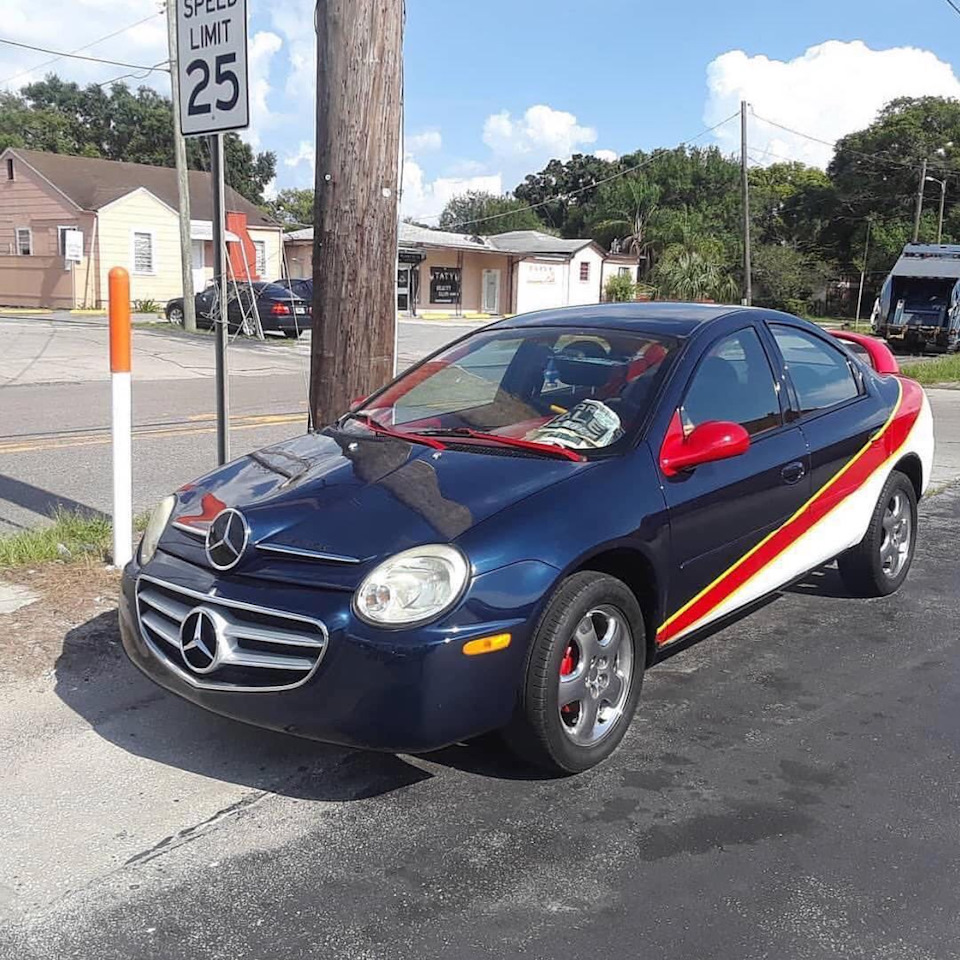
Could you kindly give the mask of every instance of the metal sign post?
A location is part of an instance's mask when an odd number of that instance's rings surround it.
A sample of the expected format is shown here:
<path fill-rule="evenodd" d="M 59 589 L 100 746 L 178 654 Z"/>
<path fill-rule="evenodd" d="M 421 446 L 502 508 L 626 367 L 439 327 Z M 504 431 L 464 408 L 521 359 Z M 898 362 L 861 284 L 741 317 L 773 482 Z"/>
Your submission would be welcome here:
<path fill-rule="evenodd" d="M 179 54 L 177 64 L 180 87 L 180 127 L 184 136 L 209 136 L 213 185 L 213 235 L 215 275 L 217 285 L 216 366 L 218 445 L 218 461 L 221 465 L 229 459 L 227 370 L 226 351 L 228 337 L 223 133 L 247 127 L 249 123 L 247 32 L 247 0 L 176 0 L 177 41 Z"/>

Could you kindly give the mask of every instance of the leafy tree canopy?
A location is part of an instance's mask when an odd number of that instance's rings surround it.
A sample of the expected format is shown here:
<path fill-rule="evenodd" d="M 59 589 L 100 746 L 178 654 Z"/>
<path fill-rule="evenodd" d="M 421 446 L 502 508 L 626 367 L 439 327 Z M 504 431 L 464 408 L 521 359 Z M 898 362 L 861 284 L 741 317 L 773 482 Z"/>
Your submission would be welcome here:
<path fill-rule="evenodd" d="M 452 198 L 444 208 L 439 221 L 439 229 L 467 234 L 492 235 L 516 230 L 543 229 L 542 222 L 528 204 L 510 195 L 497 195 L 480 191 L 471 191 L 463 195 Z"/>
<path fill-rule="evenodd" d="M 83 87 L 50 74 L 44 80 L 27 85 L 18 93 L 0 93 L 0 151 L 9 146 L 163 166 L 174 166 L 172 101 L 146 86 L 134 91 L 122 83 L 115 83 L 106 91 L 95 83 Z M 224 136 L 226 181 L 251 202 L 262 203 L 264 187 L 276 176 L 276 156 L 269 152 L 256 153 L 233 132 Z M 187 141 L 188 165 L 194 169 L 210 169 L 206 140 L 192 138 Z"/>

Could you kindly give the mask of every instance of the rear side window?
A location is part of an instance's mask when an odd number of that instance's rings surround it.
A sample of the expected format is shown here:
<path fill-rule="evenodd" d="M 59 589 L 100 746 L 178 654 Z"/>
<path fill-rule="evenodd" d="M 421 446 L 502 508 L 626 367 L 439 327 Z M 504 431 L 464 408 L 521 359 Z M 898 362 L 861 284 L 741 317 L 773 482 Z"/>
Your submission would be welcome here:
<path fill-rule="evenodd" d="M 719 340 L 711 347 L 696 369 L 681 408 L 684 431 L 687 436 L 696 426 L 708 421 L 731 421 L 742 425 L 752 437 L 782 423 L 778 396 L 771 367 L 756 331 L 750 327 Z"/>
<path fill-rule="evenodd" d="M 858 396 L 862 390 L 849 360 L 843 352 L 815 336 L 792 327 L 771 324 L 770 328 L 784 359 L 788 372 L 796 390 L 803 415 L 828 408 Z"/>

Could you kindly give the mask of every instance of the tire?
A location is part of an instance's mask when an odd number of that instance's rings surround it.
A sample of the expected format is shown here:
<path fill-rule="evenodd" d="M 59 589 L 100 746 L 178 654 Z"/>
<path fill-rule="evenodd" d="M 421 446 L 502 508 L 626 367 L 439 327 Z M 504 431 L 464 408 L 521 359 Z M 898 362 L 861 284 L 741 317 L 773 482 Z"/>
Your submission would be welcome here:
<path fill-rule="evenodd" d="M 511 724 L 502 734 L 509 747 L 523 759 L 562 775 L 576 773 L 594 766 L 612 754 L 627 731 L 640 695 L 646 655 L 646 643 L 643 617 L 633 592 L 621 581 L 599 572 L 587 571 L 572 575 L 557 587 L 538 623 L 528 656 L 522 692 Z M 617 653 L 612 657 L 603 653 L 615 642 Z"/>
<path fill-rule="evenodd" d="M 303 331 L 295 330 L 284 330 L 283 333 L 284 337 L 288 339 L 299 339 Z"/>
<path fill-rule="evenodd" d="M 890 595 L 898 589 L 906 578 L 914 556 L 917 532 L 917 500 L 913 484 L 907 476 L 894 470 L 886 482 L 875 507 L 867 532 L 860 544 L 838 557 L 839 572 L 846 587 L 858 597 L 877 597 Z"/>
<path fill-rule="evenodd" d="M 167 318 L 170 323 L 182 327 L 184 324 L 184 315 L 183 308 L 178 306 L 174 306 L 167 312 Z"/>

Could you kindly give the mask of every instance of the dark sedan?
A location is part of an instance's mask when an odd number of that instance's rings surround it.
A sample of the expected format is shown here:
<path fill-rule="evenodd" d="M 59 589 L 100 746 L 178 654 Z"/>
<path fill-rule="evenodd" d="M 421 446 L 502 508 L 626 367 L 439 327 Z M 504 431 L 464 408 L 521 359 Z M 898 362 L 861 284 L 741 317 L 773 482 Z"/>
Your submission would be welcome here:
<path fill-rule="evenodd" d="M 257 282 L 250 284 L 237 285 L 232 283 L 228 285 L 227 315 L 229 333 L 255 334 L 257 316 L 264 334 L 275 333 L 291 338 L 299 337 L 311 325 L 312 305 L 310 300 L 299 295 L 293 290 L 275 283 Z M 212 283 L 195 296 L 197 326 L 201 329 L 213 329 L 217 292 L 216 284 Z M 183 297 L 168 301 L 166 308 L 166 317 L 172 323 L 183 324 Z"/>

